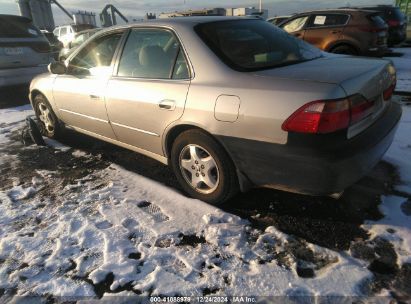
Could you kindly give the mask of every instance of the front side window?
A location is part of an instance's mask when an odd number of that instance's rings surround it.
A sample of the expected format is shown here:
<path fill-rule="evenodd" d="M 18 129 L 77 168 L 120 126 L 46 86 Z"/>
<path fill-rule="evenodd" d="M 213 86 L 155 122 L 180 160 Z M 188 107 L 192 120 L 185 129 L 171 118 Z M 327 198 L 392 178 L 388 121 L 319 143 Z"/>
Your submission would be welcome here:
<path fill-rule="evenodd" d="M 62 27 L 60 30 L 60 36 L 66 35 L 67 33 L 67 28 L 66 27 Z"/>
<path fill-rule="evenodd" d="M 244 20 L 235 20 L 204 23 L 195 27 L 196 31 L 199 35 L 216 55 L 229 66 L 236 70 L 243 71 L 249 71 L 266 69 L 293 64 L 317 58 L 322 56 L 321 51 L 305 42 L 292 36 L 275 26 L 265 21 L 248 19 Z"/>
<path fill-rule="evenodd" d="M 287 23 L 283 26 L 282 27 L 286 32 L 290 33 L 302 30 L 304 27 L 309 17 L 310 16 L 306 16 L 302 17 L 294 19 Z"/>
<path fill-rule="evenodd" d="M 168 30 L 158 29 L 133 29 L 129 35 L 119 62 L 118 76 L 125 77 L 147 78 L 158 79 L 168 79 L 174 76 L 179 79 L 188 78 L 188 68 L 178 40 L 172 32 Z"/>
<path fill-rule="evenodd" d="M 90 42 L 70 61 L 69 68 L 69 73 L 90 75 L 95 76 L 104 76 L 111 72 L 111 64 L 114 54 L 123 33 L 118 32 L 118 33 L 111 34 L 96 38 Z"/>

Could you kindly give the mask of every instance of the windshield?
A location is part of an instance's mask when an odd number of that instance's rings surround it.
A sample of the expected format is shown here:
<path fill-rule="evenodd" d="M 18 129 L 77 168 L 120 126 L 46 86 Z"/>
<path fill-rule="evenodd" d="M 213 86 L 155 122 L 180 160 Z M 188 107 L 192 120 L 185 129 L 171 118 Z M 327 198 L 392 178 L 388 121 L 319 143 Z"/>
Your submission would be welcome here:
<path fill-rule="evenodd" d="M 288 34 L 284 31 L 269 23 L 261 20 L 233 20 L 204 23 L 196 26 L 195 31 L 214 52 L 222 60 L 231 67 L 237 70 L 244 71 L 249 71 L 267 69 L 275 67 L 293 64 L 321 57 L 322 53 L 320 50 Z"/>

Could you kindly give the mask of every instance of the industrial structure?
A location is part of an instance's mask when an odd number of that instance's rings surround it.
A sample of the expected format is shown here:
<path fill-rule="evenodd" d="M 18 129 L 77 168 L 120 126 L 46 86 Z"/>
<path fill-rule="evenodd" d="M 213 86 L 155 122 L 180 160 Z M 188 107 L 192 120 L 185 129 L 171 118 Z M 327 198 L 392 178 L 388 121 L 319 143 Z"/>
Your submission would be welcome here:
<path fill-rule="evenodd" d="M 17 4 L 18 4 L 21 16 L 31 19 L 38 28 L 51 32 L 55 29 L 55 24 L 52 9 L 52 4 L 54 4 L 68 16 L 72 20 L 74 24 L 88 24 L 96 26 L 95 14 L 90 12 L 80 11 L 73 14 L 69 13 L 57 0 L 16 0 Z"/>

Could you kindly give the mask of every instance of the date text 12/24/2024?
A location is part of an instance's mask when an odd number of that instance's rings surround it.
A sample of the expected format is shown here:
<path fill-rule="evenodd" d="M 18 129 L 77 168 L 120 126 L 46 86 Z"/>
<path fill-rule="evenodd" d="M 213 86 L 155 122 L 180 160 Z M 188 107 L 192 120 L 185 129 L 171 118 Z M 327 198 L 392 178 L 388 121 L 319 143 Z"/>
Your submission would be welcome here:
<path fill-rule="evenodd" d="M 240 296 L 234 296 L 230 297 L 224 296 L 209 296 L 187 297 L 163 297 L 160 296 L 156 297 L 150 297 L 150 302 L 153 303 L 256 303 L 257 301 L 256 297 Z"/>

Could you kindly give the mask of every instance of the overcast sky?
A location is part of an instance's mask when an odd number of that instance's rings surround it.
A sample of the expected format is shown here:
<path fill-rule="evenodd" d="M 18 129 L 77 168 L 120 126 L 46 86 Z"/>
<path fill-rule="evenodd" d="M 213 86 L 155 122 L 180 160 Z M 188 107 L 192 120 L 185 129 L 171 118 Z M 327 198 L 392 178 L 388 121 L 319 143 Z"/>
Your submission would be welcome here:
<path fill-rule="evenodd" d="M 143 16 L 146 12 L 150 12 L 158 14 L 162 12 L 169 12 L 178 10 L 220 7 L 249 7 L 253 6 L 258 7 L 259 0 L 168 0 L 58 0 L 67 10 L 71 11 L 82 10 L 86 10 L 98 13 L 102 10 L 107 3 L 114 4 L 125 16 L 139 18 Z M 283 15 L 300 12 L 305 10 L 323 8 L 332 8 L 349 5 L 355 6 L 359 5 L 382 4 L 393 4 L 395 0 L 297 0 L 262 0 L 264 8 L 269 9 L 269 16 Z M 0 0 L 0 13 L 7 14 L 19 14 L 18 7 L 15 0 Z M 62 12 L 54 6 L 53 8 L 56 24 L 60 24 L 69 23 L 70 21 Z"/>

